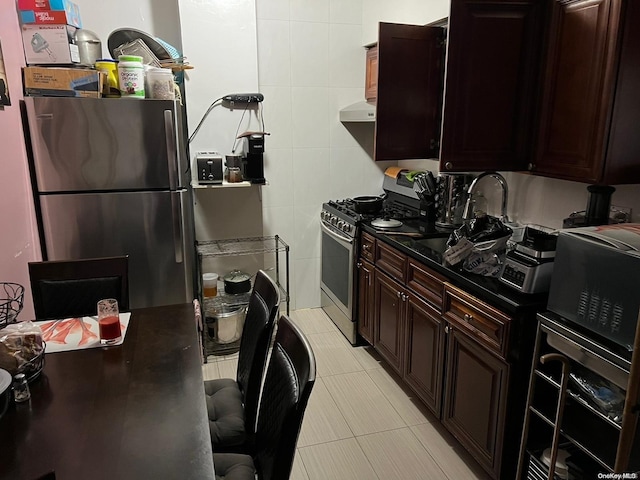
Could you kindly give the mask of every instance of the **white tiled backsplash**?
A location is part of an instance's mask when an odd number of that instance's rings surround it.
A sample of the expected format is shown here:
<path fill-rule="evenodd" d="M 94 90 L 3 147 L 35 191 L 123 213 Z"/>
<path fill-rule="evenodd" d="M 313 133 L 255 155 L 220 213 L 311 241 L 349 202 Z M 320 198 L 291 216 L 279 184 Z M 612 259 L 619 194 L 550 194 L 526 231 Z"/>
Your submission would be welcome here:
<path fill-rule="evenodd" d="M 363 0 L 262 0 L 257 5 L 259 89 L 264 95 L 266 129 L 273 134 L 265 141 L 266 153 L 265 175 L 270 184 L 262 188 L 264 234 L 280 233 L 291 246 L 292 264 L 292 290 L 295 308 L 319 306 L 320 260 L 320 237 L 319 216 L 322 202 L 351 196 L 380 193 L 385 166 L 372 161 L 373 130 L 371 125 L 354 134 L 339 122 L 338 111 L 345 106 L 364 98 L 365 52 L 362 43 Z"/>

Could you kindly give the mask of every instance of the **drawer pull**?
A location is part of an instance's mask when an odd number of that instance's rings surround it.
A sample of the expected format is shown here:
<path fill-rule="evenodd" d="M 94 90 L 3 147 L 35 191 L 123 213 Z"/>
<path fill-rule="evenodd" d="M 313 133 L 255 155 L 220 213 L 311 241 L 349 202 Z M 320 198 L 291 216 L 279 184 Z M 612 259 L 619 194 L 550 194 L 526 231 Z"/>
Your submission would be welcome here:
<path fill-rule="evenodd" d="M 472 315 L 467 313 L 467 314 L 464 315 L 464 320 L 467 322 L 471 322 L 473 320 L 473 316 Z"/>

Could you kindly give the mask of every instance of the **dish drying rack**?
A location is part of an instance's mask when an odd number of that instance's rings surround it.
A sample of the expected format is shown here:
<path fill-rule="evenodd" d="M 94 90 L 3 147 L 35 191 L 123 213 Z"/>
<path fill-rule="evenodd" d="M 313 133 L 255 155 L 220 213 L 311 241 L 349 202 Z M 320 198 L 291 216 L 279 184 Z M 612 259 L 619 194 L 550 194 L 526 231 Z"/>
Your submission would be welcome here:
<path fill-rule="evenodd" d="M 174 73 L 195 68 L 187 62 L 185 55 L 183 56 L 173 47 L 158 39 L 156 39 L 167 51 L 171 58 L 158 58 L 148 46 L 141 38 L 137 39 L 119 46 L 114 49 L 115 56 L 124 55 L 134 55 L 142 57 L 144 64 L 160 68 L 170 68 Z"/>

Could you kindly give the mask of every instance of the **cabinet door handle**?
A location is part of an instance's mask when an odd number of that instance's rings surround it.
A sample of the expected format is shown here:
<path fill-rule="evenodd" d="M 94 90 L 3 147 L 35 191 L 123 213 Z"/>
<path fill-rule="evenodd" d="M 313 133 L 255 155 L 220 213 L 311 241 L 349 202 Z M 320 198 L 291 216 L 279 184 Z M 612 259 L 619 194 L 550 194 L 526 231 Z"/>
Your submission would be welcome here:
<path fill-rule="evenodd" d="M 473 320 L 473 316 L 472 315 L 467 313 L 467 314 L 464 315 L 464 320 L 467 322 L 471 322 Z"/>
<path fill-rule="evenodd" d="M 356 265 L 359 270 L 362 266 L 362 263 L 361 262 L 357 262 Z"/>
<path fill-rule="evenodd" d="M 449 325 L 446 325 L 444 329 L 446 334 L 450 333 L 450 329 Z"/>
<path fill-rule="evenodd" d="M 401 298 L 402 293 L 399 291 L 397 291 L 397 298 Z"/>
<path fill-rule="evenodd" d="M 406 294 L 402 293 L 401 296 L 402 300 L 405 301 L 409 298 L 408 297 Z"/>

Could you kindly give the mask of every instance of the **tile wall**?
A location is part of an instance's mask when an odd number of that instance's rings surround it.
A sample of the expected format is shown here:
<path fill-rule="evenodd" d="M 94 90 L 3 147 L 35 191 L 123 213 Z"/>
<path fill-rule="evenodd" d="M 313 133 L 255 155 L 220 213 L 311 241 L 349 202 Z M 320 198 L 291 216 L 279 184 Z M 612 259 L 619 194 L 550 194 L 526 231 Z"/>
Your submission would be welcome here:
<path fill-rule="evenodd" d="M 265 141 L 266 157 L 265 174 L 270 184 L 262 189 L 264 234 L 279 234 L 291 244 L 294 309 L 320 305 L 320 236 L 319 216 L 323 202 L 352 196 L 381 193 L 382 173 L 388 164 L 372 162 L 373 125 L 361 125 L 351 132 L 339 122 L 338 113 L 341 108 L 364 98 L 365 52 L 362 42 L 363 0 L 262 0 L 256 3 L 257 13 L 259 89 L 264 95 L 265 129 L 272 133 Z"/>

